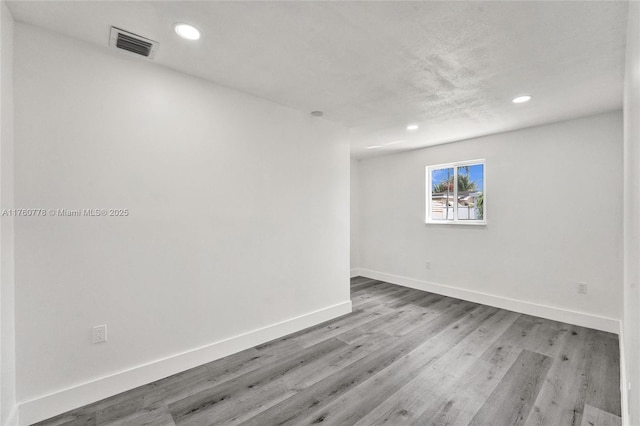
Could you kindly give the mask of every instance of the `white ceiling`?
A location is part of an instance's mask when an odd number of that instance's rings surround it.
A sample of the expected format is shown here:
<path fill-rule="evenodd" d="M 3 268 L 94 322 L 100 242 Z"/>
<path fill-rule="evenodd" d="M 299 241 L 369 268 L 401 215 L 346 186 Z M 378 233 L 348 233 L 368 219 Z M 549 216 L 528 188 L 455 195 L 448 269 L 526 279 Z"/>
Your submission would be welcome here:
<path fill-rule="evenodd" d="M 351 129 L 353 155 L 359 157 L 421 147 L 621 108 L 627 5 L 627 1 L 509 2 L 209 2 L 23 1 L 8 3 L 16 20 L 46 28 L 108 48 L 109 27 L 113 25 L 161 42 L 154 62 L 308 112 L 322 109 L 326 119 L 342 123 Z M 193 43 L 177 38 L 171 26 L 178 21 L 190 22 L 202 31 L 202 39 Z M 531 103 L 512 105 L 511 98 L 523 93 L 534 95 Z M 370 151 L 365 147 L 399 140 L 404 142 Z M 406 132 L 408 122 L 421 125 L 417 132 Z"/>

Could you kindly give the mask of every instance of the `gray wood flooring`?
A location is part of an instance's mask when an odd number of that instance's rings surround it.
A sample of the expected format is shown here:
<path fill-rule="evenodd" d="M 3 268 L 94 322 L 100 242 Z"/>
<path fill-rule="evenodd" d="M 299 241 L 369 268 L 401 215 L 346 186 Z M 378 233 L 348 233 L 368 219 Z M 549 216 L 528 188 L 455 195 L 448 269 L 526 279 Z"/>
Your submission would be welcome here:
<path fill-rule="evenodd" d="M 353 313 L 64 414 L 38 425 L 314 425 L 318 424 L 335 425 L 551 425 L 599 426 L 620 425 L 619 357 L 618 340 L 616 335 L 543 319 L 359 277 L 351 282 Z"/>

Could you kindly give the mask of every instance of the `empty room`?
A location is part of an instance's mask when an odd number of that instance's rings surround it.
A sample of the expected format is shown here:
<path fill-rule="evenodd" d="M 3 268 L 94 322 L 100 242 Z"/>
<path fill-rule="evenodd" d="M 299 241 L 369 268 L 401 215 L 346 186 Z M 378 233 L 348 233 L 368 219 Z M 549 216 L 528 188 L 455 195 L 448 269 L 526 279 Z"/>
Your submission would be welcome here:
<path fill-rule="evenodd" d="M 640 1 L 0 1 L 0 426 L 418 425 L 485 426 L 640 426 Z"/>

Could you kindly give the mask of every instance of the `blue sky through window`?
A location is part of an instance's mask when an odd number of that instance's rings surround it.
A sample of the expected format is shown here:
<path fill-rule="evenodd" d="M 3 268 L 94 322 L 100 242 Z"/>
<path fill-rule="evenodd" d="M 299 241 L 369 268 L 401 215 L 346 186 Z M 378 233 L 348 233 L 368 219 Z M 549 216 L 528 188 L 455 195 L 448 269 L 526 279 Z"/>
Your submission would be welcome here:
<path fill-rule="evenodd" d="M 470 180 L 475 182 L 477 191 L 483 191 L 484 184 L 483 177 L 483 164 L 477 164 L 473 165 L 469 165 L 469 170 Z M 449 173 L 449 178 L 453 177 L 453 168 L 443 168 L 445 169 L 433 170 L 432 173 L 432 185 L 437 185 L 440 183 L 447 181 L 447 173 Z M 467 174 L 464 166 L 458 167 L 458 173 L 463 174 Z"/>
<path fill-rule="evenodd" d="M 432 183 L 434 186 L 447 181 L 448 175 L 450 179 L 453 175 L 453 168 L 450 168 L 446 169 L 432 170 Z"/>

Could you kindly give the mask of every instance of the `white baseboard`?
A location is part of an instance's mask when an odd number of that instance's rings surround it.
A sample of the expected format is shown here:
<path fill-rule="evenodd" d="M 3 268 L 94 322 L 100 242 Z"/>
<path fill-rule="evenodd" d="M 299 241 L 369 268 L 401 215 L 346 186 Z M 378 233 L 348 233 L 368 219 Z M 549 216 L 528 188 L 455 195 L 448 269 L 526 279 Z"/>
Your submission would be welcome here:
<path fill-rule="evenodd" d="M 358 275 L 365 277 L 447 296 L 534 316 L 608 332 L 619 334 L 620 330 L 620 320 L 599 316 L 552 306 L 538 304 L 460 288 L 446 285 L 409 278 L 361 268 Z"/>
<path fill-rule="evenodd" d="M 350 277 L 353 278 L 361 275 L 361 269 L 359 268 L 352 268 L 350 271 Z"/>
<path fill-rule="evenodd" d="M 620 378 L 621 412 L 622 426 L 629 426 L 629 418 L 627 381 L 626 362 L 624 344 L 624 326 L 623 321 L 620 321 L 619 336 L 620 364 Z"/>
<path fill-rule="evenodd" d="M 201 347 L 141 365 L 81 384 L 54 392 L 19 404 L 19 425 L 29 425 L 134 388 L 172 375 L 235 353 L 337 317 L 352 312 L 352 306 L 350 300 L 242 334 Z"/>
<path fill-rule="evenodd" d="M 18 405 L 14 405 L 6 421 L 3 426 L 17 426 L 19 425 L 18 412 Z"/>

